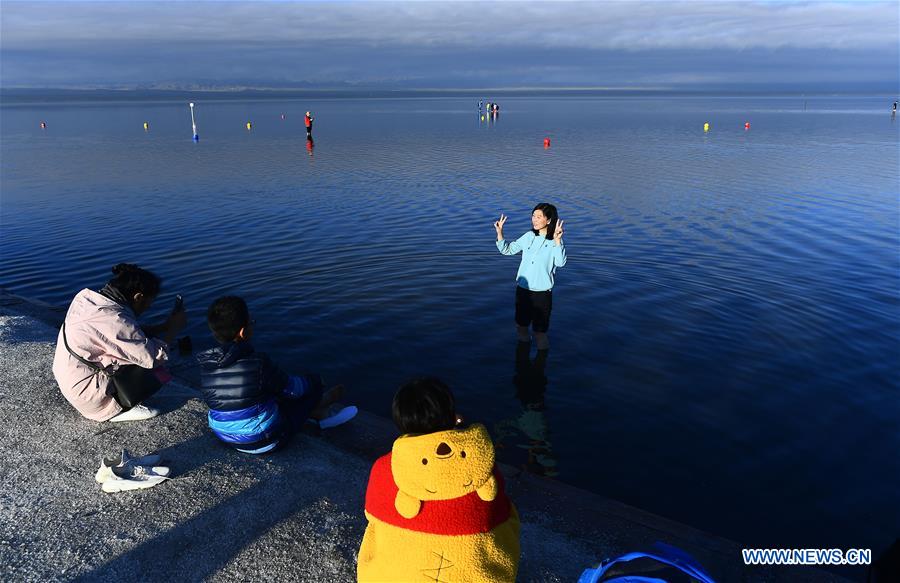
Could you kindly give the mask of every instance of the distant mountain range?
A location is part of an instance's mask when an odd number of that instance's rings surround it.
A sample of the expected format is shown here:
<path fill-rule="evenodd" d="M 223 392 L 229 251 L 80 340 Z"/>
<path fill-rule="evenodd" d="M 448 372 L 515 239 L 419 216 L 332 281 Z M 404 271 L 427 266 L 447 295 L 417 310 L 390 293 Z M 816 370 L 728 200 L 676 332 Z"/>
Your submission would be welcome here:
<path fill-rule="evenodd" d="M 825 84 L 798 89 L 796 85 L 725 85 L 706 87 L 686 86 L 664 87 L 598 87 L 594 86 L 512 87 L 422 87 L 399 85 L 394 82 L 360 84 L 347 82 L 326 85 L 309 82 L 276 82 L 258 83 L 240 82 L 224 83 L 211 80 L 202 80 L 190 83 L 168 82 L 134 85 L 84 85 L 59 87 L 0 87 L 0 103 L 8 104 L 37 101 L 82 100 L 121 100 L 144 99 L 160 100 L 201 99 L 217 100 L 238 99 L 281 99 L 295 97 L 411 97 L 454 95 L 490 98 L 506 95 L 617 95 L 621 96 L 666 95 L 892 95 L 891 91 L 877 91 L 848 88 L 841 89 Z"/>

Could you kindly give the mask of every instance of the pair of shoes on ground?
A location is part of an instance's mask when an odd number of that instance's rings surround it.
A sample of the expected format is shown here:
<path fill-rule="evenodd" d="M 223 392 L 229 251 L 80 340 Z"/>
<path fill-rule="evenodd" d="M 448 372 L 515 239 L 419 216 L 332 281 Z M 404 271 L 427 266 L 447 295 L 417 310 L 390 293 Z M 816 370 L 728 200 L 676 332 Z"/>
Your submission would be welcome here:
<path fill-rule="evenodd" d="M 95 475 L 95 480 L 102 485 L 102 490 L 108 493 L 150 488 L 168 479 L 170 471 L 168 467 L 154 465 L 160 462 L 160 455 L 152 454 L 140 457 L 133 457 L 127 450 L 123 450 L 120 459 L 113 458 L 102 460 L 99 468 Z"/>
<path fill-rule="evenodd" d="M 357 406 L 345 406 L 338 404 L 334 404 L 328 410 L 326 416 L 320 419 L 309 418 L 308 421 L 316 425 L 321 429 L 329 429 L 343 424 L 354 418 L 358 412 Z"/>
<path fill-rule="evenodd" d="M 123 412 L 109 419 L 112 423 L 132 421 L 139 421 L 148 419 L 157 416 L 160 412 L 159 410 L 142 404 L 138 404 L 130 409 Z"/>

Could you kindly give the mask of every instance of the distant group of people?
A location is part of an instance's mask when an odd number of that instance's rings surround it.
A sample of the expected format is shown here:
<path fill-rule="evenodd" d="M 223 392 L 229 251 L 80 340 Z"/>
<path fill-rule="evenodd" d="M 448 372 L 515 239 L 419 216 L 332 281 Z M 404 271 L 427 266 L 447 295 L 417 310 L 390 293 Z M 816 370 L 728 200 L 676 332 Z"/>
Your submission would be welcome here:
<path fill-rule="evenodd" d="M 478 106 L 478 110 L 480 114 L 482 111 L 490 115 L 494 115 L 499 114 L 500 108 L 499 104 L 492 102 L 487 102 L 485 107 L 484 101 L 479 101 Z"/>
<path fill-rule="evenodd" d="M 359 581 L 404 581 L 426 572 L 438 574 L 452 562 L 457 580 L 515 581 L 519 555 L 519 518 L 504 490 L 503 479 L 495 467 L 494 447 L 483 425 L 466 425 L 456 411 L 453 392 L 439 379 L 424 376 L 405 383 L 394 396 L 391 414 L 402 435 L 393 444 L 392 451 L 375 462 L 369 479 L 365 511 L 368 524 L 358 558 Z M 160 412 L 142 403 L 173 377 L 166 367 L 175 338 L 188 321 L 180 299 L 162 324 L 141 326 L 137 320 L 158 298 L 162 280 L 152 272 L 131 264 L 119 264 L 112 268 L 113 276 L 99 291 L 84 288 L 72 301 L 59 334 L 52 370 L 64 396 L 86 419 L 115 422 L 138 421 L 154 417 Z M 231 294 L 217 299 L 207 308 L 206 321 L 217 346 L 199 353 L 202 397 L 208 407 L 207 423 L 218 440 L 242 453 L 261 454 L 278 450 L 307 422 L 339 424 L 352 418 L 357 409 L 337 405 L 346 392 L 341 384 L 327 389 L 320 374 L 289 374 L 252 345 L 255 321 L 245 300 Z M 522 254 L 515 297 L 515 322 L 520 346 L 529 347 L 533 331 L 539 353 L 547 349 L 555 271 L 566 264 L 562 222 L 554 205 L 542 202 L 532 209 L 531 229 L 514 241 L 507 241 L 502 230 L 508 218 L 503 214 L 494 224 L 497 250 L 504 255 Z"/>

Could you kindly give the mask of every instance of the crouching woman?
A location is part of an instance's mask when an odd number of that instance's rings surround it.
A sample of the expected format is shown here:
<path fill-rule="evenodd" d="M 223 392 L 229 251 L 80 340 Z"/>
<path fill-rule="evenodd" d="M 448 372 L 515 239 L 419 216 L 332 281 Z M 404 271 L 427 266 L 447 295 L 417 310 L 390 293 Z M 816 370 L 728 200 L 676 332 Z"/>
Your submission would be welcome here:
<path fill-rule="evenodd" d="M 163 365 L 168 359 L 168 346 L 186 323 L 185 312 L 177 307 L 163 324 L 140 327 L 137 318 L 150 307 L 159 293 L 161 281 L 155 274 L 131 264 L 119 264 L 112 268 L 113 277 L 99 292 L 84 288 L 72 301 L 59 334 L 52 370 L 63 395 L 83 417 L 97 421 L 137 421 L 155 416 L 159 412 L 140 403 L 172 378 Z"/>

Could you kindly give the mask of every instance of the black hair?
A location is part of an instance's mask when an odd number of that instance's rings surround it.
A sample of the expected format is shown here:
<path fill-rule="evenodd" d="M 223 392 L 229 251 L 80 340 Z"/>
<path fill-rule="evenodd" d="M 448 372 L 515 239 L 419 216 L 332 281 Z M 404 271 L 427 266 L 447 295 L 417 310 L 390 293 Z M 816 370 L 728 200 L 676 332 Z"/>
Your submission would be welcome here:
<path fill-rule="evenodd" d="M 142 293 L 145 297 L 154 298 L 159 294 L 162 281 L 158 276 L 147 270 L 141 268 L 133 264 L 121 263 L 112 267 L 113 276 L 107 284 L 120 292 L 130 303 L 134 297 L 137 293 Z"/>
<path fill-rule="evenodd" d="M 532 215 L 536 210 L 541 210 L 544 215 L 549 221 L 547 228 L 546 239 L 552 240 L 555 232 L 558 220 L 558 212 L 555 206 L 549 203 L 539 203 L 533 208 Z M 534 234 L 538 235 L 539 231 L 533 229 Z"/>
<path fill-rule="evenodd" d="M 219 343 L 224 344 L 235 339 L 241 329 L 246 327 L 249 323 L 249 310 L 244 300 L 236 296 L 225 296 L 215 300 L 208 309 L 207 314 L 208 325 L 214 337 Z"/>
<path fill-rule="evenodd" d="M 458 424 L 453 394 L 447 385 L 435 377 L 418 377 L 410 380 L 401 386 L 394 395 L 392 406 L 392 417 L 399 430 L 405 434 L 423 434 L 452 429 Z"/>

